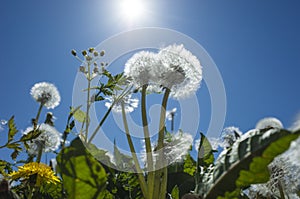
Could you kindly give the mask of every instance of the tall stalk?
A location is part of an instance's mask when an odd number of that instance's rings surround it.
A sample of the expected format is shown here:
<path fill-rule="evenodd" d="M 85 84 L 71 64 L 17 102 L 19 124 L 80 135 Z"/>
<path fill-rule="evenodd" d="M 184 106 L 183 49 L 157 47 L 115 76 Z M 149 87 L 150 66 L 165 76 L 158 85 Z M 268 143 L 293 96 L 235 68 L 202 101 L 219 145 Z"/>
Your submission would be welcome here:
<path fill-rule="evenodd" d="M 142 170 L 140 167 L 139 162 L 137 157 L 136 152 L 134 148 L 133 141 L 132 141 L 128 126 L 128 124 L 125 111 L 124 104 L 124 103 L 121 104 L 122 108 L 122 114 L 123 122 L 126 134 L 127 139 L 130 149 L 133 159 L 137 173 L 139 182 L 140 182 L 140 186 L 144 197 L 146 199 L 150 199 L 149 195 L 148 194 L 148 190 L 146 182 L 144 178 Z"/>
<path fill-rule="evenodd" d="M 90 93 L 91 81 L 90 66 L 90 62 L 87 62 L 88 72 L 87 78 L 88 82 L 87 93 L 87 99 L 86 114 L 86 120 L 85 124 L 86 122 L 85 137 L 85 142 L 87 142 L 88 138 L 89 122 L 89 112 L 91 103 L 90 102 Z"/>
<path fill-rule="evenodd" d="M 148 186 L 149 198 L 152 199 L 153 197 L 154 191 L 154 186 L 155 174 L 153 166 L 153 160 L 151 144 L 150 136 L 148 126 L 147 114 L 146 109 L 146 95 L 147 85 L 143 85 L 142 90 L 141 105 L 142 123 L 143 125 L 144 137 L 146 149 L 147 165 L 149 170 L 148 175 L 148 180 L 147 178 Z"/>
<path fill-rule="evenodd" d="M 159 184 L 159 191 L 155 192 L 156 194 L 154 198 L 165 198 L 167 185 L 167 174 L 168 176 L 167 169 L 167 165 L 164 165 L 165 162 L 163 150 L 164 138 L 165 134 L 164 130 L 165 130 L 166 110 L 168 100 L 170 93 L 170 89 L 166 88 L 165 87 L 165 91 L 162 102 L 160 114 L 159 131 L 158 143 L 157 147 L 158 155 L 158 161 L 159 167 L 163 167 L 164 168 L 160 168 L 156 173 L 155 171 L 155 185 L 158 186 Z"/>

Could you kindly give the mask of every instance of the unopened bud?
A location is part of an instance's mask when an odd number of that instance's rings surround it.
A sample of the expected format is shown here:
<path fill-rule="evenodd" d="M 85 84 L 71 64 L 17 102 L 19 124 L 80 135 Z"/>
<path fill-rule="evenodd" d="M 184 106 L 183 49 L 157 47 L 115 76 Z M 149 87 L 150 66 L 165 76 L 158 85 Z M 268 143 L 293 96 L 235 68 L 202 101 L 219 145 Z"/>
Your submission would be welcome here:
<path fill-rule="evenodd" d="M 77 56 L 77 53 L 73 48 L 71 52 L 73 56 Z"/>
<path fill-rule="evenodd" d="M 94 67 L 93 72 L 94 73 L 99 73 L 99 68 L 98 67 Z"/>
<path fill-rule="evenodd" d="M 105 52 L 103 49 L 100 53 L 100 56 L 104 56 Z"/>
<path fill-rule="evenodd" d="M 93 53 L 95 57 L 96 57 L 100 54 L 96 51 Z"/>
<path fill-rule="evenodd" d="M 94 52 L 95 48 L 91 48 L 93 47 L 89 48 L 89 52 L 92 53 Z"/>
<path fill-rule="evenodd" d="M 87 51 L 85 49 L 83 52 L 82 50 L 82 55 L 85 56 L 87 55 Z"/>
<path fill-rule="evenodd" d="M 86 56 L 86 60 L 89 61 L 93 60 L 92 59 L 92 57 L 90 56 Z"/>
<path fill-rule="evenodd" d="M 80 72 L 85 73 L 85 67 L 84 66 L 80 66 L 79 69 Z"/>

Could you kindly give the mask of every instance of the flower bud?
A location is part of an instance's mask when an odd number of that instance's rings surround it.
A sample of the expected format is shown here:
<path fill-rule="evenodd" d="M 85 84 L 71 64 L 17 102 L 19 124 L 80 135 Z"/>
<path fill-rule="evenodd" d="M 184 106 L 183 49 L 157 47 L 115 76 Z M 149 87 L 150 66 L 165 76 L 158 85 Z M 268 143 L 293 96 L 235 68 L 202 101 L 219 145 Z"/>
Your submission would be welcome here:
<path fill-rule="evenodd" d="M 85 49 L 83 52 L 82 50 L 82 55 L 85 56 L 87 55 L 87 51 Z"/>
<path fill-rule="evenodd" d="M 93 52 L 95 53 L 93 53 L 95 57 L 96 57 L 100 54 L 96 51 Z"/>
<path fill-rule="evenodd" d="M 98 67 L 94 67 L 93 72 L 94 73 L 99 73 L 99 68 Z"/>
<path fill-rule="evenodd" d="M 104 56 L 105 52 L 103 49 L 100 53 L 100 56 Z"/>
<path fill-rule="evenodd" d="M 79 69 L 80 72 L 85 73 L 85 67 L 84 66 L 80 66 Z"/>
<path fill-rule="evenodd" d="M 91 48 L 93 47 L 89 48 L 89 52 L 92 53 L 94 52 L 95 48 Z"/>
<path fill-rule="evenodd" d="M 73 48 L 71 52 L 73 56 L 77 56 L 77 53 Z"/>
<path fill-rule="evenodd" d="M 86 60 L 89 61 L 93 60 L 92 59 L 92 57 L 90 56 L 86 56 Z"/>

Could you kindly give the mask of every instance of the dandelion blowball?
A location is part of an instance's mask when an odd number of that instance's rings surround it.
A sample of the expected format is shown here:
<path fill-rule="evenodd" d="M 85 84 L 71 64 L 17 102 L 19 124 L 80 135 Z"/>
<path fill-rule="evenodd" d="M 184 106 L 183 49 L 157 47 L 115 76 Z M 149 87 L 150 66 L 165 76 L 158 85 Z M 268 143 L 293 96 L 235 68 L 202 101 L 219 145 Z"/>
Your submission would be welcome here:
<path fill-rule="evenodd" d="M 190 51 L 186 50 L 183 45 L 172 45 L 167 47 L 160 50 L 157 54 L 150 52 L 146 51 L 142 51 L 134 55 L 129 59 L 125 65 L 124 71 L 125 75 L 131 78 L 134 85 L 138 88 L 142 87 L 144 85 L 150 85 L 152 90 L 160 90 L 158 89 L 153 89 L 153 87 L 162 87 L 167 88 L 171 90 L 171 97 L 178 99 L 184 98 L 188 97 L 196 92 L 200 85 L 202 78 L 202 67 L 197 57 L 193 55 Z"/>
<path fill-rule="evenodd" d="M 53 84 L 46 82 L 39 82 L 41 83 L 36 83 L 31 89 L 30 93 L 34 99 L 38 102 L 42 104 L 48 109 L 53 109 L 57 106 L 59 105 L 61 99 L 57 88 Z"/>

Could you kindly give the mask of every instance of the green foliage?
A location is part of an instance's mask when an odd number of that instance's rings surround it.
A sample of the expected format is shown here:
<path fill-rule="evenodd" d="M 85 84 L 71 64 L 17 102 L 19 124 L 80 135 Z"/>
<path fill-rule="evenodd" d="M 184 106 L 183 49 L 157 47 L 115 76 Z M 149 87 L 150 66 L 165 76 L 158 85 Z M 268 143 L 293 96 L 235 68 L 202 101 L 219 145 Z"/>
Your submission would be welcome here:
<path fill-rule="evenodd" d="M 179 188 L 177 186 L 177 185 L 172 189 L 171 194 L 172 199 L 179 199 Z"/>
<path fill-rule="evenodd" d="M 6 143 L 9 143 L 14 140 L 14 137 L 18 131 L 15 124 L 14 117 L 13 115 L 9 120 L 8 123 L 8 129 L 9 127 L 8 136 L 8 142 Z"/>
<path fill-rule="evenodd" d="M 81 110 L 79 106 L 79 108 L 75 108 L 71 107 L 71 112 L 74 118 L 75 119 L 79 122 L 83 123 L 84 122 L 86 117 L 86 113 Z"/>
<path fill-rule="evenodd" d="M 104 197 L 105 193 L 106 180 L 107 180 L 105 171 L 101 164 L 89 153 L 88 153 L 86 149 L 79 138 L 77 138 L 72 141 L 70 146 L 62 150 L 57 157 L 58 171 L 61 175 L 64 183 L 64 187 L 67 192 L 68 198 L 73 199 L 77 199 L 92 198 L 99 199 Z"/>
<path fill-rule="evenodd" d="M 184 166 L 183 164 L 184 170 L 182 170 L 186 173 L 187 173 L 192 176 L 194 176 L 194 175 L 196 171 L 196 163 L 194 159 L 192 158 L 190 154 L 187 154 L 185 159 L 184 162 Z"/>
<path fill-rule="evenodd" d="M 121 153 L 116 145 L 116 143 L 114 140 L 114 155 L 116 167 L 119 169 L 129 171 L 133 171 L 134 165 L 134 163 L 132 157 L 131 157 L 127 155 L 125 155 Z"/>
<path fill-rule="evenodd" d="M 195 181 L 194 177 L 186 173 L 178 171 L 179 172 L 169 173 L 168 174 L 168 180 L 167 189 L 168 193 L 172 193 L 173 188 L 176 186 L 178 187 L 180 199 L 185 193 L 188 193 L 195 188 Z"/>
<path fill-rule="evenodd" d="M 275 129 L 271 129 L 267 131 L 258 131 L 248 136 L 244 136 L 234 144 L 231 148 L 226 150 L 216 162 L 213 170 L 203 176 L 202 181 L 199 186 L 204 187 L 200 193 L 205 193 L 205 198 L 227 198 L 232 198 L 239 197 L 240 190 L 252 184 L 266 182 L 269 178 L 269 174 L 267 166 L 275 157 L 288 149 L 291 142 L 299 137 L 300 131 L 292 132 L 282 129 L 281 130 Z"/>
<path fill-rule="evenodd" d="M 214 157 L 213 152 L 214 152 L 210 143 L 203 133 L 199 134 L 201 135 L 200 142 L 198 150 L 198 166 L 201 166 L 205 168 L 209 167 L 210 165 L 214 163 Z"/>

